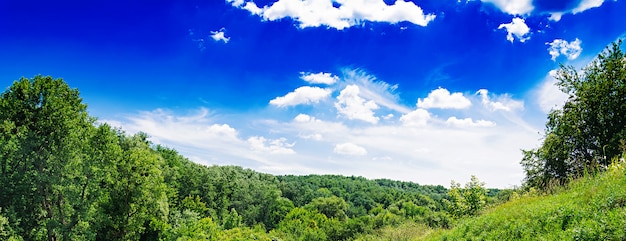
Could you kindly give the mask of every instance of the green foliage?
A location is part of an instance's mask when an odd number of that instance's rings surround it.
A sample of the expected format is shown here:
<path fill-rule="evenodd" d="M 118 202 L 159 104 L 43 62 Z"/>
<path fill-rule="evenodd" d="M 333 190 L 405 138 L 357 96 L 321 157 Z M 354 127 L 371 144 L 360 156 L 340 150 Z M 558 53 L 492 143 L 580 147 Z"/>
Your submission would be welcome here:
<path fill-rule="evenodd" d="M 540 148 L 525 151 L 521 163 L 526 171 L 526 182 L 528 186 L 543 188 L 547 188 L 553 183 L 562 184 L 573 178 L 581 176 L 584 172 L 600 170 L 608 166 L 612 158 L 620 154 L 621 141 L 626 140 L 626 56 L 620 48 L 620 40 L 609 47 L 584 69 L 582 73 L 571 67 L 562 66 L 556 75 L 558 87 L 570 97 L 562 108 L 550 112 L 546 125 L 545 138 Z"/>
<path fill-rule="evenodd" d="M 307 209 L 311 210 L 315 210 L 325 215 L 329 218 L 335 218 L 343 221 L 347 218 L 346 213 L 348 206 L 346 202 L 342 199 L 333 195 L 332 197 L 322 197 L 314 199 L 310 203 L 306 205 Z"/>
<path fill-rule="evenodd" d="M 324 229 L 327 226 L 328 218 L 324 215 L 316 211 L 312 211 L 302 208 L 293 208 L 278 225 L 274 233 L 285 240 L 312 241 L 320 241 L 327 240 L 327 235 Z"/>
<path fill-rule="evenodd" d="M 82 104 L 76 89 L 72 89 L 60 79 L 53 79 L 49 77 L 37 76 L 33 79 L 22 79 L 13 83 L 0 97 L 0 162 L 0 197 L 3 201 L 0 205 L 12 219 L 20 221 L 14 228 L 27 240 L 85 238 L 93 237 L 93 232 L 85 223 L 91 219 L 90 211 L 95 204 L 90 192 L 92 187 L 85 177 L 90 174 L 83 171 L 90 170 L 91 163 L 84 162 L 85 143 L 83 137 L 89 136 L 93 121 L 87 116 L 86 105 Z"/>
<path fill-rule="evenodd" d="M 482 210 L 486 203 L 486 195 L 487 191 L 484 186 L 485 184 L 472 175 L 470 182 L 466 183 L 465 188 L 461 188 L 460 183 L 452 181 L 450 189 L 448 193 L 449 199 L 444 201 L 450 213 L 455 216 L 459 217 L 467 215 L 475 215 Z"/>
<path fill-rule="evenodd" d="M 609 166 L 605 172 L 596 176 L 590 175 L 572 182 L 551 195 L 524 195 L 492 209 L 481 216 L 463 219 L 451 231 L 441 230 L 435 234 L 430 235 L 426 240 L 622 240 L 626 239 L 626 214 L 626 188 L 626 164 L 622 161 Z"/>

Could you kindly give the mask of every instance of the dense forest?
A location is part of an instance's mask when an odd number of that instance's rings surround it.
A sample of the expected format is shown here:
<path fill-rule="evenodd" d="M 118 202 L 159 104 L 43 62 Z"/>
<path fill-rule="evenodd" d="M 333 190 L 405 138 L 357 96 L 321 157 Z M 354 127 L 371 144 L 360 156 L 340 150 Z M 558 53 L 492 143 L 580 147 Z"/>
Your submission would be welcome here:
<path fill-rule="evenodd" d="M 332 175 L 276 176 L 234 166 L 205 166 L 190 161 L 173 149 L 152 143 L 146 133 L 128 134 L 88 115 L 87 106 L 80 97 L 78 90 L 70 87 L 63 80 L 45 76 L 18 79 L 0 95 L 0 240 L 331 240 L 380 240 L 388 230 L 420 230 L 421 234 L 436 230 L 464 227 L 468 230 L 478 230 L 473 225 L 495 229 L 499 227 L 469 221 L 468 217 L 483 213 L 486 207 L 495 206 L 511 199 L 505 206 L 524 196 L 536 197 L 563 187 L 573 180 L 588 174 L 623 168 L 615 164 L 623 151 L 626 131 L 626 59 L 619 42 L 613 44 L 582 72 L 563 66 L 558 76 L 560 88 L 571 96 L 563 107 L 550 113 L 543 142 L 540 148 L 525 151 L 522 163 L 527 175 L 523 190 L 489 190 L 474 176 L 464 186 L 454 181 L 449 188 L 382 179 L 378 180 Z M 611 216 L 624 211 L 624 197 L 618 196 L 609 206 Z M 625 189 L 621 178 L 605 189 Z M 412 234 L 401 234 L 402 239 L 408 239 Z M 615 232 L 619 236 L 624 239 L 624 232 Z M 576 229 L 567 222 L 564 227 Z M 388 240 L 399 240 L 396 235 Z M 618 236 L 601 237 L 612 239 Z"/>

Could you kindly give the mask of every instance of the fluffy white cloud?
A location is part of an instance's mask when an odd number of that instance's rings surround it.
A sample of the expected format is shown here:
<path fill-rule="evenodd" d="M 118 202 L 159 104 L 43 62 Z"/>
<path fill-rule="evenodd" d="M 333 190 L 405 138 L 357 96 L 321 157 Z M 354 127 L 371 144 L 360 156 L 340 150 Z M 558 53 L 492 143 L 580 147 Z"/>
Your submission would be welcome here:
<path fill-rule="evenodd" d="M 380 108 L 375 102 L 371 100 L 367 101 L 359 96 L 360 88 L 356 85 L 348 85 L 342 90 L 337 98 L 337 102 L 335 103 L 335 107 L 340 115 L 341 115 L 348 119 L 355 120 L 359 120 L 375 124 L 379 121 L 379 118 L 375 116 L 373 110 Z"/>
<path fill-rule="evenodd" d="M 319 103 L 319 101 L 325 98 L 329 97 L 332 92 L 331 90 L 320 88 L 318 87 L 304 86 L 298 88 L 284 96 L 273 99 L 268 103 L 275 106 L 282 107 L 293 106 L 303 104 Z"/>
<path fill-rule="evenodd" d="M 211 35 L 210 36 L 213 40 L 217 42 L 222 41 L 225 43 L 228 43 L 230 39 L 230 37 L 226 37 L 225 34 L 225 29 L 223 28 L 217 31 L 211 31 Z"/>
<path fill-rule="evenodd" d="M 451 126 L 458 127 L 492 127 L 496 125 L 495 123 L 490 121 L 482 120 L 475 121 L 470 118 L 459 119 L 455 117 L 451 117 L 446 120 L 446 124 Z"/>
<path fill-rule="evenodd" d="M 417 127 L 421 127 L 426 126 L 431 117 L 430 113 L 427 110 L 423 109 L 417 109 L 415 110 L 410 112 L 400 117 L 400 121 L 402 122 L 404 126 Z"/>
<path fill-rule="evenodd" d="M 305 81 L 312 84 L 324 84 L 329 85 L 333 84 L 339 80 L 339 77 L 335 76 L 330 73 L 322 73 L 324 72 L 316 73 L 307 73 L 301 72 L 301 76 L 300 78 Z"/>
<path fill-rule="evenodd" d="M 471 106 L 471 101 L 465 97 L 464 97 L 462 93 L 458 92 L 451 94 L 447 89 L 443 88 L 438 88 L 438 89 L 431 91 L 425 99 L 418 99 L 417 106 L 420 108 L 428 109 L 429 108 L 454 109 L 463 109 Z"/>
<path fill-rule="evenodd" d="M 335 145 L 335 146 L 333 151 L 338 154 L 344 155 L 357 156 L 362 156 L 367 155 L 367 150 L 364 148 L 353 143 L 342 143 Z"/>
<path fill-rule="evenodd" d="M 259 7 L 253 1 L 233 0 L 226 0 L 234 6 L 247 10 L 253 14 L 261 16 L 266 20 L 272 21 L 285 18 L 291 18 L 298 22 L 300 28 L 326 26 L 340 30 L 349 27 L 360 24 L 365 21 L 396 23 L 404 21 L 410 22 L 417 25 L 425 26 L 431 21 L 435 19 L 435 14 L 425 14 L 421 8 L 410 1 L 398 0 L 392 5 L 388 5 L 382 0 L 279 0 L 267 6 Z"/>
<path fill-rule="evenodd" d="M 569 60 L 573 60 L 577 58 L 581 54 L 582 50 L 581 43 L 583 42 L 577 38 L 574 41 L 570 42 L 560 39 L 556 39 L 549 43 L 545 43 L 549 46 L 548 50 L 554 62 L 558 56 L 562 55 L 566 56 Z"/>
<path fill-rule="evenodd" d="M 514 100 L 508 95 L 502 95 L 497 97 L 495 101 L 491 100 L 488 90 L 484 89 L 480 89 L 480 90 L 476 92 L 481 97 L 481 101 L 484 107 L 491 111 L 499 111 L 499 110 L 508 112 L 516 110 L 520 110 L 524 108 L 524 104 L 522 101 Z"/>
<path fill-rule="evenodd" d="M 286 143 L 286 138 L 273 139 L 267 139 L 263 137 L 259 136 L 255 136 L 248 138 L 247 143 L 249 143 L 253 151 L 270 153 L 271 154 L 294 154 L 296 153 L 292 148 L 296 143 Z"/>
<path fill-rule="evenodd" d="M 506 29 L 507 33 L 507 39 L 511 42 L 513 42 L 516 38 L 521 42 L 525 42 L 525 41 L 530 39 L 529 33 L 530 29 L 526 24 L 524 19 L 518 17 L 514 17 L 516 18 L 513 18 L 511 23 L 504 23 L 499 25 L 498 29 L 502 29 L 502 28 Z"/>
<path fill-rule="evenodd" d="M 514 15 L 522 15 L 527 14 L 533 11 L 534 7 L 531 0 L 480 0 L 483 2 L 491 3 L 493 4 L 502 11 L 509 14 Z"/>
<path fill-rule="evenodd" d="M 548 74 L 538 89 L 536 93 L 536 99 L 541 110 L 545 113 L 549 113 L 552 109 L 556 109 L 561 108 L 567 99 L 568 95 L 562 92 L 556 85 L 557 81 L 555 77 L 557 71 L 552 69 Z"/>

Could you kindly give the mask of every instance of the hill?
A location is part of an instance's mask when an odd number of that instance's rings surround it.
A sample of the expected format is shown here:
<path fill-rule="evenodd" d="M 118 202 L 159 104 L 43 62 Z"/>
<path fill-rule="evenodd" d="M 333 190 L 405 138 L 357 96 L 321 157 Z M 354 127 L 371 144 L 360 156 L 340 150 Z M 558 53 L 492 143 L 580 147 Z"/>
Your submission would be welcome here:
<path fill-rule="evenodd" d="M 394 228 L 381 229 L 378 233 L 360 236 L 356 240 L 626 240 L 626 164 L 624 160 L 625 152 L 621 160 L 609 166 L 606 171 L 596 174 L 588 174 L 584 177 L 572 181 L 565 187 L 556 187 L 552 194 L 540 194 L 533 190 L 522 195 L 512 195 L 510 201 L 486 210 L 481 215 L 458 220 L 451 229 L 433 229 L 417 224 L 407 224 Z"/>
<path fill-rule="evenodd" d="M 461 221 L 454 229 L 447 231 L 441 231 L 426 238 L 426 240 L 622 240 L 626 239 L 626 165 L 622 158 L 621 162 L 609 166 L 607 171 L 596 175 L 589 174 L 585 177 L 573 181 L 566 187 L 562 188 L 552 195 L 534 195 L 530 193 L 499 206 L 487 212 L 482 216 Z"/>

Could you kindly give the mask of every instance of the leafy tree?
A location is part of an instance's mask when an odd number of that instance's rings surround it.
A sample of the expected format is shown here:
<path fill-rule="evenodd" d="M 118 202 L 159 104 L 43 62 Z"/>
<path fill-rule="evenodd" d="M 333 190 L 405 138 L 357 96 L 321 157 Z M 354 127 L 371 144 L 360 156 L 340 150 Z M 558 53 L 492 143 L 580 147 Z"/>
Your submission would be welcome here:
<path fill-rule="evenodd" d="M 0 96 L 0 174 L 0 197 L 3 201 L 0 206 L 19 222 L 17 229 L 28 240 L 54 240 L 87 239 L 93 235 L 89 227 L 84 221 L 89 219 L 88 215 L 93 199 L 88 200 L 90 195 L 86 187 L 85 170 L 90 170 L 91 163 L 84 162 L 85 143 L 83 139 L 93 127 L 93 119 L 89 118 L 86 111 L 86 105 L 82 103 L 78 90 L 72 89 L 61 79 L 54 79 L 50 77 L 37 76 L 32 79 L 23 78 L 16 82 Z"/>
<path fill-rule="evenodd" d="M 313 241 L 320 241 L 327 240 L 327 235 L 323 228 L 328 220 L 326 216 L 316 211 L 312 211 L 302 208 L 293 208 L 278 225 L 273 234 L 280 236 L 286 240 Z"/>
<path fill-rule="evenodd" d="M 286 198 L 282 197 L 278 197 L 268 208 L 269 212 L 268 219 L 263 222 L 268 230 L 274 229 L 279 222 L 295 207 L 292 201 Z"/>
<path fill-rule="evenodd" d="M 313 201 L 305 206 L 309 209 L 315 210 L 325 215 L 329 218 L 336 218 L 340 220 L 346 220 L 347 217 L 346 214 L 348 207 L 347 203 L 341 198 L 334 196 L 330 197 L 322 197 L 311 200 Z"/>
<path fill-rule="evenodd" d="M 108 199 L 102 205 L 102 211 L 108 215 L 109 219 L 102 220 L 104 229 L 100 231 L 101 236 L 97 238 L 104 240 L 137 240 L 142 237 L 146 237 L 154 226 L 166 221 L 169 210 L 167 195 L 167 187 L 163 180 L 161 169 L 164 160 L 153 150 L 149 146 L 145 134 L 141 133 L 130 137 L 120 134 L 120 140 L 119 144 L 123 150 L 114 170 L 111 174 L 114 181 L 106 184 L 109 195 Z"/>
<path fill-rule="evenodd" d="M 546 126 L 545 137 L 541 146 L 536 149 L 523 151 L 524 156 L 521 162 L 526 172 L 526 183 L 530 186 L 545 188 L 552 182 L 563 183 L 572 178 L 580 176 L 587 170 L 598 170 L 607 167 L 613 158 L 621 153 L 620 144 L 626 137 L 626 56 L 620 48 L 621 40 L 606 48 L 599 56 L 580 72 L 572 67 L 561 66 L 556 76 L 558 81 L 557 86 L 570 97 L 561 109 L 552 110 L 549 114 Z"/>
<path fill-rule="evenodd" d="M 449 200 L 445 200 L 446 205 L 451 214 L 458 217 L 466 215 L 475 215 L 486 205 L 486 195 L 487 191 L 484 186 L 485 184 L 472 175 L 470 182 L 466 183 L 465 188 L 461 188 L 461 184 L 454 181 L 451 182 L 451 187 L 448 193 L 449 197 Z"/>

